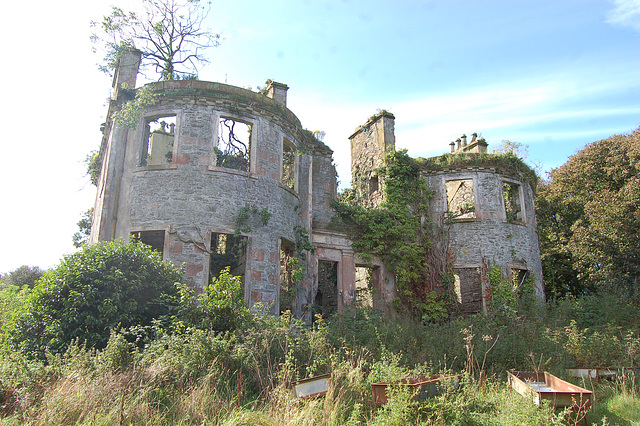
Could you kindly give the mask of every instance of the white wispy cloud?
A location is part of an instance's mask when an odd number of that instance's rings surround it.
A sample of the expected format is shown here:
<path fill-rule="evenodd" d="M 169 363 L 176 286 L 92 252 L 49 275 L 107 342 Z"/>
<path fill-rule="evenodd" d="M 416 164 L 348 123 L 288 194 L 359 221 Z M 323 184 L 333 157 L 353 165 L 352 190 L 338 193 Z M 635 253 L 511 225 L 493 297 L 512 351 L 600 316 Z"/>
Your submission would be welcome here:
<path fill-rule="evenodd" d="M 633 28 L 638 31 L 640 31 L 640 0 L 613 0 L 612 2 L 614 6 L 607 14 L 605 22 L 609 23 L 609 24 L 625 26 Z"/>
<path fill-rule="evenodd" d="M 587 142 L 597 140 L 603 132 L 616 133 L 622 130 L 609 127 L 585 126 L 584 123 L 598 122 L 605 126 L 603 118 L 640 116 L 640 104 L 603 105 L 591 103 L 590 99 L 621 91 L 627 91 L 638 85 L 637 79 L 620 75 L 617 79 L 601 81 L 590 76 L 587 80 L 579 80 L 572 76 L 556 74 L 534 79 L 508 82 L 465 92 L 437 95 L 424 94 L 416 99 L 396 103 L 382 100 L 382 105 L 388 108 L 396 117 L 396 148 L 407 148 L 411 155 L 427 157 L 449 152 L 449 143 L 465 133 L 479 132 L 494 147 L 504 139 L 514 140 L 531 146 L 535 158 L 535 144 L 551 140 L 558 141 L 580 138 Z M 350 173 L 350 147 L 348 136 L 370 116 L 376 112 L 376 105 L 353 102 L 338 103 L 317 93 L 292 95 L 295 105 L 290 105 L 307 128 L 324 130 L 327 134 L 325 141 L 334 151 L 334 156 L 343 185 L 348 185 Z M 297 95 L 305 101 L 298 104 Z"/>

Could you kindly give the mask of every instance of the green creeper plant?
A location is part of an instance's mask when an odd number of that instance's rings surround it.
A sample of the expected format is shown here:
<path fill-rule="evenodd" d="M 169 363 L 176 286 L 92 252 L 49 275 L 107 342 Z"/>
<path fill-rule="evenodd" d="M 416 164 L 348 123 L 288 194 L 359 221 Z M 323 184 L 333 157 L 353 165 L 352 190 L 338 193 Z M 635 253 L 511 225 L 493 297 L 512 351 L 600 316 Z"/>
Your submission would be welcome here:
<path fill-rule="evenodd" d="M 432 224 L 428 220 L 428 202 L 432 194 L 427 188 L 424 180 L 420 175 L 420 167 L 417 161 L 408 156 L 406 150 L 390 152 L 385 158 L 384 165 L 376 172 L 383 182 L 384 198 L 379 207 L 367 207 L 356 191 L 347 190 L 332 204 L 353 242 L 353 247 L 356 252 L 380 256 L 388 267 L 395 271 L 398 299 L 395 307 L 407 310 L 418 317 L 427 320 L 443 320 L 448 314 L 448 298 L 447 283 L 439 277 L 430 276 L 431 265 L 427 261 L 431 243 Z M 359 183 L 354 181 L 353 186 L 357 187 Z"/>

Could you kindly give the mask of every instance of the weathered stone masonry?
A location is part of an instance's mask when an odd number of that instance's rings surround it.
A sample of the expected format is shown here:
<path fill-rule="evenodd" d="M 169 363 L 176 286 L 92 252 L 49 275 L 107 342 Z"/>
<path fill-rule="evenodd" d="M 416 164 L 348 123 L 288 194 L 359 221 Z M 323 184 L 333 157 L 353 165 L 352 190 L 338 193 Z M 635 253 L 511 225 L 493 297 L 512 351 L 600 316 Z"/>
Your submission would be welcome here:
<path fill-rule="evenodd" d="M 235 274 L 242 274 L 246 299 L 251 306 L 261 302 L 274 313 L 290 308 L 297 317 L 309 320 L 314 312 L 340 312 L 357 300 L 356 268 L 368 267 L 373 289 L 371 305 L 385 310 L 395 295 L 394 276 L 378 258 L 363 260 L 352 248 L 347 236 L 329 227 L 333 213 L 329 202 L 336 197 L 337 185 L 331 150 L 304 130 L 296 116 L 286 107 L 288 86 L 271 81 L 264 94 L 224 84 L 193 80 L 160 82 L 147 85 L 156 95 L 155 102 L 145 107 L 134 129 L 117 126 L 113 116 L 134 93 L 122 86 L 135 87 L 139 55 L 125 55 L 114 78 L 114 95 L 110 104 L 101 147 L 102 163 L 90 241 L 137 238 L 159 250 L 167 260 L 184 267 L 187 282 L 200 289 L 223 267 L 230 266 Z M 463 207 L 475 202 L 474 211 L 452 225 L 452 235 L 461 285 L 460 296 L 470 311 L 478 310 L 476 288 L 467 284 L 486 258 L 506 269 L 526 269 L 541 277 L 531 189 L 528 185 L 490 170 L 424 171 L 424 178 L 436 194 L 432 202 L 434 217 L 448 211 L 447 182 L 453 180 Z M 368 121 L 351 136 L 353 174 L 367 184 L 357 189 L 370 195 L 371 206 L 380 202 L 382 184 L 375 174 L 386 152 L 395 147 L 394 116 L 384 111 Z M 293 290 L 293 298 L 282 292 L 283 261 L 307 237 L 314 248 L 303 256 L 304 277 Z M 502 185 L 506 182 L 512 183 L 519 197 L 505 213 Z M 508 213 L 513 220 L 504 220 Z"/>
<path fill-rule="evenodd" d="M 129 86 L 134 87 L 139 58 L 125 57 L 114 79 L 114 98 L 111 102 L 101 148 L 103 162 L 94 212 L 91 241 L 138 238 L 162 251 L 164 258 L 184 267 L 188 282 L 198 288 L 208 284 L 211 274 L 227 263 L 243 276 L 246 298 L 250 304 L 263 303 L 274 313 L 290 308 L 300 317 L 311 318 L 311 307 L 318 298 L 318 263 L 327 262 L 339 272 L 336 279 L 323 288 L 334 292 L 332 309 L 342 311 L 355 297 L 354 253 L 346 236 L 326 229 L 333 214 L 329 203 L 336 195 L 336 177 L 331 150 L 304 130 L 296 116 L 286 107 L 287 85 L 271 82 L 265 94 L 223 84 L 199 81 L 175 81 L 152 83 L 147 86 L 157 95 L 155 103 L 145 107 L 135 129 L 129 129 L 115 125 L 114 114 L 131 95 L 122 89 L 120 77 L 126 76 Z M 305 277 L 295 290 L 295 297 L 290 307 L 280 303 L 281 256 L 307 234 L 316 250 L 307 253 L 304 261 Z M 234 153 L 222 146 L 229 141 L 242 149 Z M 229 128 L 236 132 L 232 137 Z"/>
<path fill-rule="evenodd" d="M 489 295 L 487 284 L 482 277 L 482 271 L 492 266 L 498 266 L 506 276 L 520 279 L 533 275 L 536 294 L 539 299 L 544 299 L 541 262 L 534 205 L 534 193 L 530 184 L 493 167 L 472 167 L 431 169 L 423 166 L 422 175 L 428 187 L 434 194 L 430 201 L 431 220 L 435 224 L 447 227 L 450 249 L 453 253 L 453 267 L 456 278 L 455 289 L 460 311 L 465 314 L 475 313 L 486 310 L 486 302 Z M 395 147 L 394 124 L 394 115 L 384 111 L 369 119 L 364 126 L 359 126 L 351 137 L 352 170 L 357 191 L 368 197 L 371 206 L 380 202 L 382 182 L 378 182 L 375 176 L 375 169 L 381 165 L 384 154 Z M 451 144 L 451 155 L 462 153 L 487 154 L 487 142 L 473 134 L 469 144 L 465 135 Z"/>

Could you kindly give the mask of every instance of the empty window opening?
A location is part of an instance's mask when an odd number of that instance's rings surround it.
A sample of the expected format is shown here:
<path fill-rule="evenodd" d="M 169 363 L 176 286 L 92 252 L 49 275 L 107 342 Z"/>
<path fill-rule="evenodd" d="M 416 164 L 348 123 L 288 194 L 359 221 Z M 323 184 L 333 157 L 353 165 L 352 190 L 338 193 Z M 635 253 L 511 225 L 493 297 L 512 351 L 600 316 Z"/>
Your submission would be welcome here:
<path fill-rule="evenodd" d="M 162 254 L 164 247 L 165 231 L 161 230 L 159 231 L 140 231 L 131 233 L 131 240 L 140 242 L 147 245 L 151 247 L 158 252 Z"/>
<path fill-rule="evenodd" d="M 320 260 L 318 263 L 318 286 L 314 304 L 317 313 L 320 313 L 325 318 L 337 312 L 338 306 L 338 294 L 337 290 L 338 272 L 338 262 Z"/>
<path fill-rule="evenodd" d="M 250 148 L 252 125 L 228 118 L 220 118 L 219 123 L 218 146 L 214 148 L 217 166 L 249 172 L 250 163 Z"/>
<path fill-rule="evenodd" d="M 450 219 L 472 219 L 476 217 L 475 208 L 475 202 L 473 186 L 473 179 L 465 179 L 463 180 L 452 180 L 446 182 L 447 204 L 447 208 Z"/>
<path fill-rule="evenodd" d="M 378 176 L 372 176 L 369 181 L 369 193 L 372 194 L 373 194 L 379 190 L 379 181 Z"/>
<path fill-rule="evenodd" d="M 284 139 L 283 142 L 282 170 L 282 183 L 291 189 L 295 189 L 296 167 L 296 150 L 294 145 L 288 140 Z"/>
<path fill-rule="evenodd" d="M 143 147 L 140 164 L 141 166 L 162 165 L 170 164 L 172 162 L 175 132 L 176 128 L 176 115 L 170 115 L 147 119 L 145 124 L 144 133 Z"/>
<path fill-rule="evenodd" d="M 356 306 L 363 308 L 373 308 L 374 304 L 373 298 L 374 290 L 373 282 L 374 278 L 374 267 L 356 267 L 355 276 L 356 300 Z"/>
<path fill-rule="evenodd" d="M 509 222 L 523 222 L 524 220 L 521 201 L 521 186 L 515 183 L 507 182 L 503 182 L 503 194 L 506 219 Z"/>
<path fill-rule="evenodd" d="M 280 312 L 281 314 L 288 310 L 293 312 L 298 283 L 301 278 L 301 269 L 299 263 L 299 258 L 296 256 L 294 244 L 284 239 L 281 239 L 280 260 Z"/>
<path fill-rule="evenodd" d="M 212 233 L 211 236 L 209 272 L 209 283 L 213 277 L 218 277 L 221 271 L 226 267 L 230 267 L 230 274 L 234 276 L 240 276 L 244 280 L 246 261 L 247 237 L 232 234 L 216 233 Z"/>
<path fill-rule="evenodd" d="M 466 315 L 476 314 L 482 310 L 482 286 L 479 268 L 455 268 L 454 273 L 455 281 L 454 285 L 457 309 L 461 314 Z"/>
<path fill-rule="evenodd" d="M 525 269 L 513 268 L 511 270 L 511 278 L 513 287 L 515 291 L 519 291 L 522 287 L 527 279 L 530 275 L 529 271 Z"/>

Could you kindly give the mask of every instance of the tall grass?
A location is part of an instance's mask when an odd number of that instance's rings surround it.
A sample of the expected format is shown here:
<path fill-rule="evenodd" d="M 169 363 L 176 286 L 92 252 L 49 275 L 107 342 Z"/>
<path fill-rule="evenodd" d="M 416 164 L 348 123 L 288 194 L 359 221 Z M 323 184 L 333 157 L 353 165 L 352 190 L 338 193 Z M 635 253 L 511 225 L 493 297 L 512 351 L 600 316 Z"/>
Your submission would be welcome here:
<path fill-rule="evenodd" d="M 497 318 L 469 317 L 438 324 L 425 324 L 400 316 L 392 316 L 369 310 L 356 310 L 306 326 L 288 316 L 258 316 L 244 328 L 225 334 L 194 328 L 112 331 L 107 348 L 98 351 L 73 343 L 64 355 L 49 356 L 46 363 L 30 360 L 3 345 L 0 363 L 0 424 L 161 425 L 396 425 L 417 424 L 530 425 L 571 424 L 578 420 L 567 411 L 555 411 L 549 406 L 537 407 L 505 385 L 506 369 L 549 371 L 566 379 L 565 368 L 593 359 L 606 367 L 637 367 L 640 363 L 640 320 L 635 307 L 606 296 L 563 301 L 534 312 L 511 312 Z M 640 381 L 635 378 L 635 370 L 630 370 L 613 381 L 571 381 L 595 391 L 595 403 L 586 420 L 596 424 L 638 424 Z M 371 384 L 415 375 L 452 372 L 463 373 L 462 386 L 445 389 L 440 396 L 417 402 L 406 388 L 393 388 L 388 405 L 373 407 Z M 290 391 L 293 381 L 322 373 L 332 373 L 330 390 L 323 398 L 295 399 Z"/>

